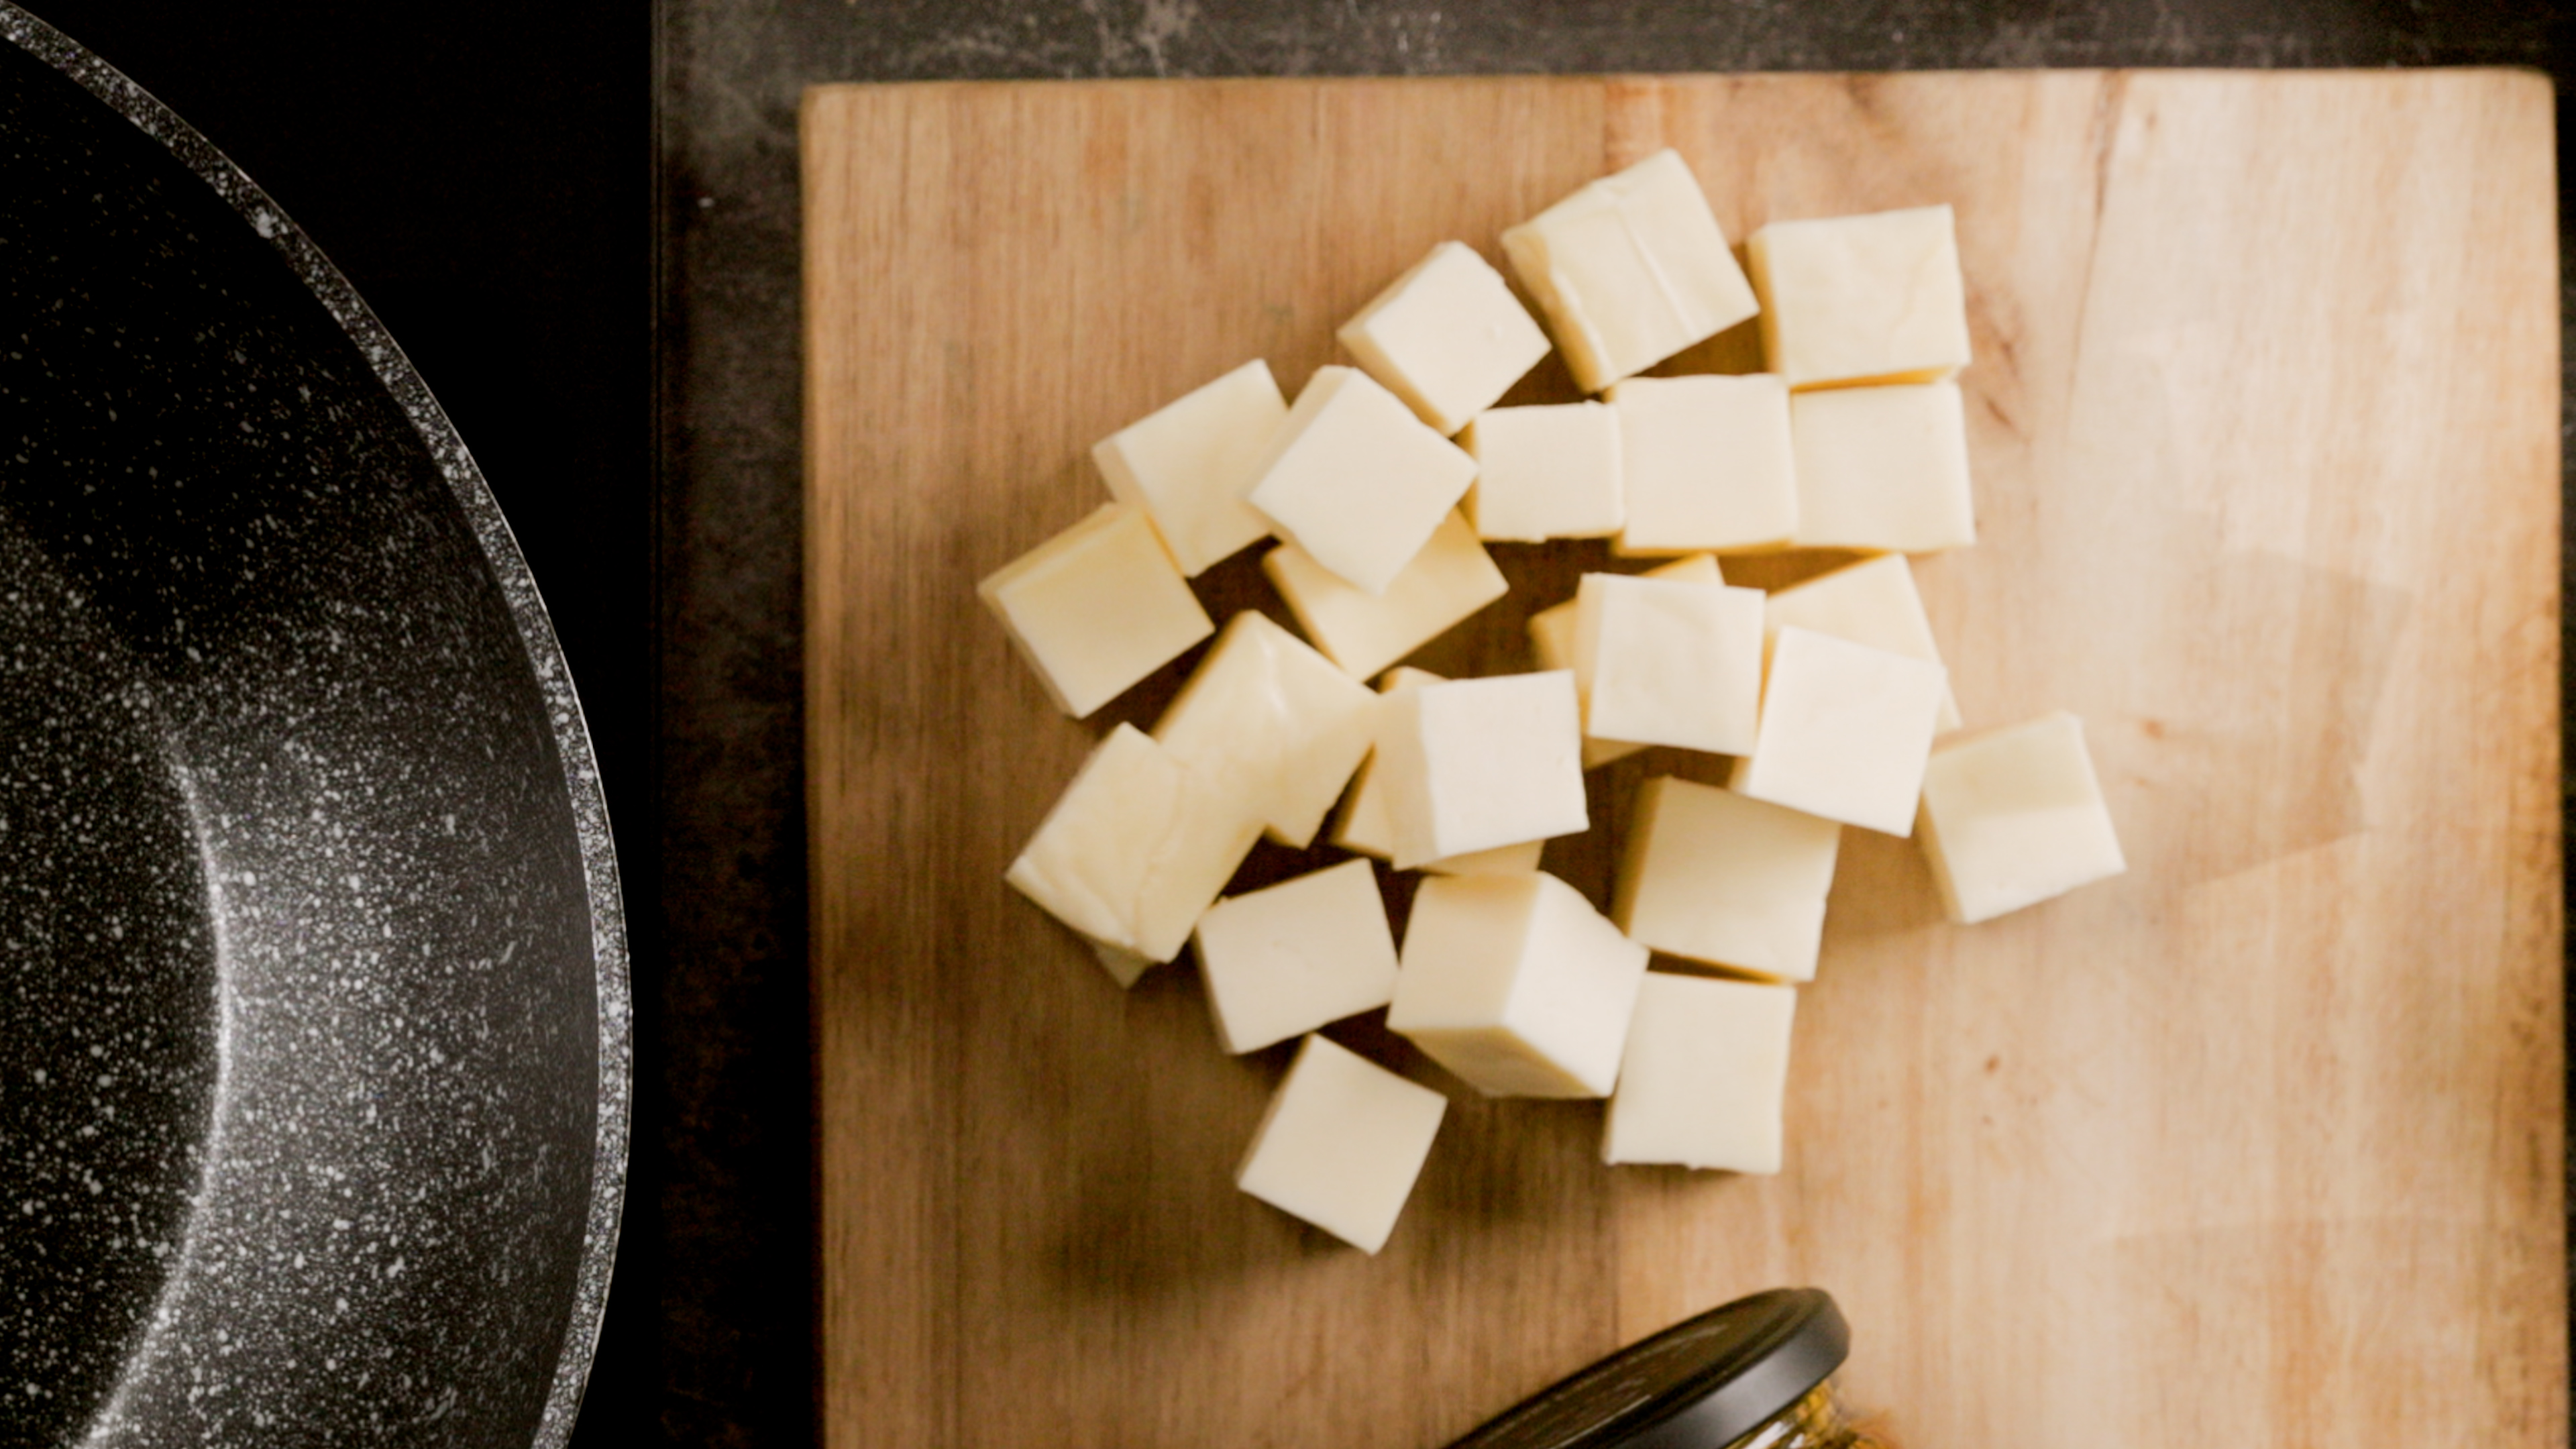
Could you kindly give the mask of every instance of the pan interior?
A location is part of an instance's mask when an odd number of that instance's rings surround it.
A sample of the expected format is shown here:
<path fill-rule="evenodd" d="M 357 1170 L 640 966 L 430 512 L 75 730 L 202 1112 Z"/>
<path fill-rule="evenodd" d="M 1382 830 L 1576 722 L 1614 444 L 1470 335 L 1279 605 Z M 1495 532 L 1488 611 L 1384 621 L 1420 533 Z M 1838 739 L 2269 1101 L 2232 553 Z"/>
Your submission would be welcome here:
<path fill-rule="evenodd" d="M 214 932 L 193 828 L 146 682 L 132 659 L 5 513 L 0 513 L 0 993 L 0 1073 L 0 1220 L 0 1386 L 19 1401 L 13 1414 L 61 1428 L 88 1421 L 104 1403 L 182 1247 L 188 1201 L 199 1183 L 217 1068 Z"/>
<path fill-rule="evenodd" d="M 174 1443 L 484 1445 L 562 1442 L 612 1244 L 625 1066 L 614 875 L 577 711 L 540 607 L 487 493 L 410 369 L 264 198 L 216 191 L 238 181 L 200 140 L 129 94 L 124 112 L 20 47 L 0 42 L 0 589 L 0 983 L 0 1263 L 0 1443 L 99 1449 Z M 0 41 L 33 33 L 0 3 Z"/>

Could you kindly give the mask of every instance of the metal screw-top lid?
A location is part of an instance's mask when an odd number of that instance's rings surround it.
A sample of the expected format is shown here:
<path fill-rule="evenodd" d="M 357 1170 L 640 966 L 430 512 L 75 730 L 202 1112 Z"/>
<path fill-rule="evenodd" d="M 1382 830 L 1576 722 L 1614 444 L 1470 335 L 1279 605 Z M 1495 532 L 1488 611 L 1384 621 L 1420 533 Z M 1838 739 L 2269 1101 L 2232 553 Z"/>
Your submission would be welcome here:
<path fill-rule="evenodd" d="M 1604 1359 L 1525 1400 L 1453 1444 L 1450 1449 L 1721 1449 L 1794 1404 L 1836 1369 L 1849 1353 L 1849 1330 L 1829 1294 L 1817 1289 L 1777 1289 L 1749 1296 L 1700 1314 Z"/>

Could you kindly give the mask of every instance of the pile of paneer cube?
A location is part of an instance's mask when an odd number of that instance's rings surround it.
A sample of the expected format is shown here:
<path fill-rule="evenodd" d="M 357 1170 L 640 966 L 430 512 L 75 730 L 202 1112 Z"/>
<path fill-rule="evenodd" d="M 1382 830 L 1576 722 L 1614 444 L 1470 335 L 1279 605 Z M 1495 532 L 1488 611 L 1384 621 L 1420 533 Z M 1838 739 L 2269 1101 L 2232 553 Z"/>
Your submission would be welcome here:
<path fill-rule="evenodd" d="M 1326 1024 L 1383 1007 L 1387 1028 L 1484 1095 L 1607 1099 L 1604 1160 L 1777 1173 L 1796 984 L 1813 980 L 1841 830 L 1852 826 L 1919 840 L 1950 917 L 1977 922 L 2120 872 L 2124 861 L 2073 715 L 1965 734 L 1906 558 L 1975 541 L 1958 369 L 1970 361 L 1963 283 L 1948 206 L 1770 223 L 1751 235 L 1740 267 L 1687 163 L 1670 149 L 1583 187 L 1500 238 L 1547 330 L 1472 246 L 1443 240 L 1337 332 L 1357 366 L 1321 366 L 1289 405 L 1263 361 L 1248 362 L 1114 434 L 1093 451 L 1112 501 L 982 582 L 980 593 L 1058 707 L 1082 718 L 1217 631 L 1188 580 L 1239 551 L 1276 537 L 1260 564 L 1306 637 L 1249 610 L 1230 620 L 1150 734 L 1122 723 L 1104 737 L 1006 874 L 1010 884 L 1085 939 L 1121 987 L 1193 943 L 1221 1041 L 1236 1054 L 1304 1036 L 1236 1175 L 1241 1189 L 1374 1254 L 1389 1236 L 1443 1120 L 1446 1097 L 1315 1033 Z M 1617 556 L 1671 559 L 1643 573 L 1586 573 L 1576 596 L 1529 619 L 1537 672 L 1453 680 L 1394 665 L 1506 592 L 1485 543 L 1607 538 Z M 1656 776 L 1637 791 L 1610 915 L 1538 865 L 1545 840 L 1587 829 L 1586 770 L 1651 745 L 1728 757 L 1726 787 Z M 1724 582 L 1719 557 L 1787 548 L 1853 550 L 1862 560 L 1768 594 Z M 1328 823 L 1346 861 L 1229 899 L 1219 896 L 1260 836 L 1307 848 Z M 1638 373 L 1755 316 L 1768 372 L 1639 377 Z M 1494 406 L 1551 349 L 1593 401 Z M 1423 873 L 1398 951 L 1372 860 Z"/>

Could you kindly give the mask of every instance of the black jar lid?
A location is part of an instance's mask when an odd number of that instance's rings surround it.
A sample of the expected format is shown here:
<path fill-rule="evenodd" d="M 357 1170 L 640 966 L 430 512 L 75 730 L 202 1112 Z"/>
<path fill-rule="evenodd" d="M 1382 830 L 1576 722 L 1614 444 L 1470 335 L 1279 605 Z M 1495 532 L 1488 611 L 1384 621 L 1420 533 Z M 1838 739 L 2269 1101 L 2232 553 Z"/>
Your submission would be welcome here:
<path fill-rule="evenodd" d="M 1462 1438 L 1449 1449 L 1721 1449 L 1797 1402 L 1843 1363 L 1850 1343 L 1847 1325 L 1827 1292 L 1811 1289 L 1770 1289 L 1710 1310 L 1624 1349 L 1538 1393 Z"/>

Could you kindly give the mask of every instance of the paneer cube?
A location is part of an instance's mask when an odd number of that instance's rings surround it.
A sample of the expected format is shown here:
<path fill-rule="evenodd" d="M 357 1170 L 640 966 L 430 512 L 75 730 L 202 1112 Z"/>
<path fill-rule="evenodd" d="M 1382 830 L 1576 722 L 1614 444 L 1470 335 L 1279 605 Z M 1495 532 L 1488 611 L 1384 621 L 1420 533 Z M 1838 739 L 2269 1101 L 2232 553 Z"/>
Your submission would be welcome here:
<path fill-rule="evenodd" d="M 1614 1085 L 1648 951 L 1625 937 L 1569 885 L 1545 873 L 1427 878 L 1415 896 L 1387 1025 L 1487 1096 L 1573 1098 L 1606 1096 Z"/>
<path fill-rule="evenodd" d="M 2080 719 L 2062 710 L 2034 720 L 1949 743 L 1933 754 L 1926 771 L 1919 819 L 1920 841 L 1950 919 L 1964 924 L 1990 919 L 2125 871 L 2125 861 L 2084 742 Z"/>
<path fill-rule="evenodd" d="M 1617 416 L 1603 403 L 1585 402 L 1576 404 L 1495 408 L 1477 415 L 1459 441 L 1478 462 L 1479 475 L 1468 496 L 1468 509 L 1481 539 L 1532 542 L 1558 538 L 1606 537 L 1618 531 L 1624 519 L 1620 426 Z"/>
<path fill-rule="evenodd" d="M 1579 387 L 1594 393 L 1754 315 L 1758 304 L 1690 168 L 1677 153 L 1667 148 L 1612 176 L 1596 180 L 1502 235 L 1504 249 L 1522 283 L 1539 302 Z"/>
<path fill-rule="evenodd" d="M 1333 845 L 1380 859 L 1392 859 L 1394 834 L 1384 787 L 1377 782 L 1374 753 L 1363 764 L 1343 804 L 1332 835 Z M 1536 840 L 1424 863 L 1418 868 L 1436 874 L 1473 874 L 1536 870 L 1545 844 Z M 1389 670 L 1379 686 L 1386 695 L 1415 684 L 1443 682 L 1442 677 L 1407 666 Z"/>
<path fill-rule="evenodd" d="M 1571 599 L 1530 615 L 1526 625 L 1531 641 L 1533 658 L 1538 671 L 1574 668 L 1578 599 Z M 1693 554 L 1645 571 L 1645 578 L 1686 580 L 1715 586 L 1724 582 L 1717 560 L 1710 554 Z M 1583 742 L 1582 763 L 1586 772 L 1638 752 L 1647 746 L 1588 738 Z"/>
<path fill-rule="evenodd" d="M 1325 568 L 1369 596 L 1382 596 L 1464 494 L 1476 474 L 1475 460 L 1422 422 L 1393 394 L 1355 368 L 1328 366 L 1317 369 L 1276 433 L 1247 499 L 1277 526 L 1276 531 Z"/>
<path fill-rule="evenodd" d="M 1733 552 L 1776 549 L 1787 545 L 1800 528 L 1800 496 L 1790 424 L 1790 393 L 1776 375 L 1705 375 L 1625 379 L 1608 392 L 1620 425 L 1625 518 L 1615 549 L 1626 555 L 1655 555 L 1707 550 Z"/>
<path fill-rule="evenodd" d="M 1746 244 L 1753 286 L 1759 298 L 1766 358 L 1793 386 L 1939 375 L 1966 365 L 1971 358 L 1963 286 L 1951 208 L 1947 204 L 1869 214 L 1771 223 L 1756 230 Z"/>
<path fill-rule="evenodd" d="M 1371 595 L 1332 573 L 1295 544 L 1284 545 L 1263 556 L 1262 567 L 1307 635 L 1326 656 L 1356 678 L 1374 675 L 1504 595 L 1508 584 L 1462 515 L 1453 512 L 1436 527 L 1430 539 L 1380 595 Z"/>
<path fill-rule="evenodd" d="M 1942 661 L 1907 559 L 1902 554 L 1885 554 L 1854 563 L 1766 596 L 1766 637 L 1775 637 L 1783 627 L 1801 627 L 1937 664 Z M 1946 682 L 1936 730 L 1944 732 L 1958 728 L 1961 722 L 1951 687 Z"/>
<path fill-rule="evenodd" d="M 1169 755 L 1240 797 L 1278 842 L 1298 849 L 1307 846 L 1374 741 L 1377 695 L 1283 628 L 1256 611 L 1236 615 L 1152 731 Z"/>
<path fill-rule="evenodd" d="M 1533 613 L 1527 621 L 1534 662 L 1539 670 L 1573 669 L 1579 598 L 1568 600 Z M 1644 571 L 1639 577 L 1655 579 L 1675 579 L 1714 585 L 1725 582 L 1716 557 L 1705 553 L 1686 556 Z"/>
<path fill-rule="evenodd" d="M 1635 800 L 1612 916 L 1630 938 L 1659 952 L 1793 982 L 1813 980 L 1842 827 L 1829 820 L 1676 777 L 1647 780 Z"/>
<path fill-rule="evenodd" d="M 1961 394 L 1955 382 L 1843 388 L 1794 394 L 1789 403 L 1800 499 L 1796 539 L 1801 546 L 1923 553 L 1970 545 L 1976 536 Z"/>
<path fill-rule="evenodd" d="M 1587 738 L 1742 755 L 1752 750 L 1758 724 L 1762 678 L 1764 595 L 1758 590 L 1671 580 L 1596 573 L 1583 575 L 1578 593 L 1574 668 Z"/>
<path fill-rule="evenodd" d="M 1113 502 L 980 581 L 977 594 L 1003 624 L 1015 648 L 1036 673 L 1050 700 L 1068 716 L 1086 716 L 1214 632 L 1214 626 L 1142 511 Z"/>
<path fill-rule="evenodd" d="M 1335 333 L 1368 373 L 1408 404 L 1422 421 L 1446 437 L 1457 434 L 1479 412 L 1491 406 L 1549 351 L 1547 338 L 1493 267 L 1463 242 L 1443 241 Z"/>
<path fill-rule="evenodd" d="M 1737 761 L 1728 783 L 1742 794 L 1833 820 L 1903 837 L 1910 833 L 1946 675 L 1941 666 L 1792 626 L 1781 630 L 1771 650 L 1759 731 L 1752 754 Z"/>
<path fill-rule="evenodd" d="M 1493 677 L 1417 685 L 1385 697 L 1374 770 L 1385 789 L 1393 832 L 1393 865 L 1408 870 L 1431 861 L 1586 830 L 1588 823 L 1581 767 L 1579 708 L 1570 671 Z"/>
<path fill-rule="evenodd" d="M 1617 1088 L 1606 1114 L 1603 1158 L 1608 1163 L 1668 1164 L 1753 1174 L 1776 1174 L 1782 1166 L 1785 1092 L 1796 992 L 1793 987 L 1649 972 L 1640 988 Z"/>
<path fill-rule="evenodd" d="M 1270 521 L 1245 501 L 1275 432 L 1287 416 L 1287 405 L 1265 361 L 1256 359 L 1202 386 L 1095 445 L 1092 455 L 1114 498 L 1147 514 L 1185 576 L 1192 576 L 1270 534 Z"/>
<path fill-rule="evenodd" d="M 1122 722 L 1099 743 L 1005 875 L 1009 883 L 1049 913 L 1102 948 L 1101 964 L 1126 987 L 1149 965 L 1172 959 L 1260 835 L 1261 821 L 1243 810 L 1232 794 L 1216 789 L 1166 753 L 1151 737 Z"/>
<path fill-rule="evenodd" d="M 1372 866 L 1365 860 L 1351 860 L 1264 889 L 1220 900 L 1197 921 L 1194 938 L 1201 973 L 1221 1042 L 1229 1053 L 1250 1052 L 1391 1001 L 1398 957 Z"/>
<path fill-rule="evenodd" d="M 1238 1188 L 1373 1255 L 1386 1243 L 1427 1157 L 1448 1103 L 1440 1093 L 1412 1082 L 1320 1036 L 1308 1036 L 1272 1098 L 1235 1177 Z"/>

